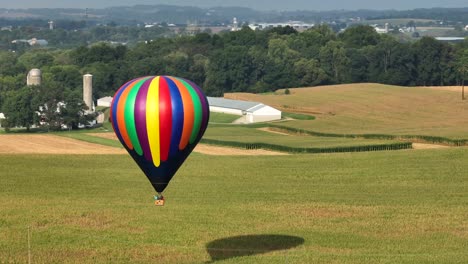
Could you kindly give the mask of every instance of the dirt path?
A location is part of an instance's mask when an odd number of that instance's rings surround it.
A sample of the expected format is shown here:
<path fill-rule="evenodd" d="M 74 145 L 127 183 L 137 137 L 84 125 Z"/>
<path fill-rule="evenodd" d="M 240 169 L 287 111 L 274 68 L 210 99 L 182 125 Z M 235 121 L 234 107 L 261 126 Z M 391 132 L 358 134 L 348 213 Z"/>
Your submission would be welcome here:
<path fill-rule="evenodd" d="M 421 143 L 412 143 L 413 149 L 436 149 L 449 148 L 449 146 L 433 144 Z"/>
<path fill-rule="evenodd" d="M 126 150 L 118 148 L 96 144 L 86 142 L 69 138 L 62 137 L 49 134 L 45 135 L 0 135 L 0 154 L 124 154 Z"/>
<path fill-rule="evenodd" d="M 254 150 L 249 150 L 234 148 L 216 146 L 204 144 L 199 144 L 195 147 L 194 152 L 210 155 L 246 155 L 250 156 L 271 155 L 289 155 L 288 153 L 278 152 L 260 149 Z"/>
<path fill-rule="evenodd" d="M 262 128 L 258 128 L 258 130 L 259 130 L 271 133 L 283 135 L 289 135 L 289 134 L 282 132 L 276 131 L 269 127 L 264 127 Z"/>

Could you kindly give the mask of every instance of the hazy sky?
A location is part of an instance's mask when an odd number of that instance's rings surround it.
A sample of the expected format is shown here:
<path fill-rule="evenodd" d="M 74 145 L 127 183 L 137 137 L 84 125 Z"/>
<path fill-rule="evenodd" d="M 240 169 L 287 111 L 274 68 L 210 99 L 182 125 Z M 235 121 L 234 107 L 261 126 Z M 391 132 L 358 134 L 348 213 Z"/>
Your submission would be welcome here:
<path fill-rule="evenodd" d="M 332 10 L 345 9 L 349 10 L 364 9 L 394 9 L 401 10 L 419 8 L 446 7 L 468 7 L 468 0 L 388 0 L 384 1 L 378 0 L 351 0 L 347 1 L 343 0 L 263 0 L 259 1 L 251 0 L 235 0 L 231 1 L 221 0 L 195 0 L 191 1 L 185 0 L 121 0 L 0 0 L 0 8 L 36 8 L 40 7 L 49 8 L 69 7 L 86 8 L 99 8 L 122 5 L 127 6 L 132 6 L 136 4 L 165 4 L 195 6 L 203 7 L 224 6 L 239 6 L 248 7 L 259 10 Z"/>

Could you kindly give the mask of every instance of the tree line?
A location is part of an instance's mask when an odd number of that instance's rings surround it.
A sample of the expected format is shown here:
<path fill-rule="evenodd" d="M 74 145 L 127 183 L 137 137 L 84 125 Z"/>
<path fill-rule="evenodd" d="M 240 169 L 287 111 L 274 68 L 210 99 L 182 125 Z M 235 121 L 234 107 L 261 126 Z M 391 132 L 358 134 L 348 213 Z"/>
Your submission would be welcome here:
<path fill-rule="evenodd" d="M 125 82 L 136 77 L 148 75 L 170 75 L 183 77 L 195 81 L 209 96 L 219 96 L 227 92 L 268 92 L 283 88 L 348 83 L 371 82 L 408 86 L 460 85 L 467 76 L 468 54 L 468 40 L 457 44 L 442 42 L 430 37 L 424 37 L 412 43 L 402 43 L 390 34 L 379 34 L 370 26 L 360 25 L 352 27 L 341 33 L 335 33 L 328 25 L 319 25 L 300 33 L 290 27 L 274 28 L 267 30 L 255 31 L 245 27 L 238 31 L 219 34 L 200 33 L 193 36 L 163 37 L 129 46 L 113 45 L 102 43 L 70 49 L 36 48 L 21 52 L 0 51 L 0 108 L 5 112 L 9 100 L 25 88 L 26 73 L 32 68 L 39 68 L 43 73 L 43 84 L 41 88 L 59 101 L 78 97 L 82 88 L 82 75 L 88 73 L 93 74 L 94 98 L 112 95 Z"/>

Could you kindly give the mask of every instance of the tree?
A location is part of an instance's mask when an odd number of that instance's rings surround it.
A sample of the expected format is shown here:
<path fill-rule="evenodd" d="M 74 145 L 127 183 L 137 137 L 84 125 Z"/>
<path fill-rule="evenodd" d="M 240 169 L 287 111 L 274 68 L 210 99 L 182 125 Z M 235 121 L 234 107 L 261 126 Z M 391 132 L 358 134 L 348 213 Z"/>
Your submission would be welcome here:
<path fill-rule="evenodd" d="M 413 47 L 415 50 L 416 58 L 417 80 L 417 84 L 425 86 L 434 85 L 439 85 L 441 81 L 440 80 L 441 75 L 440 73 L 441 51 L 443 48 L 441 43 L 433 38 L 425 36 L 415 43 Z"/>
<path fill-rule="evenodd" d="M 344 47 L 342 42 L 336 41 L 329 41 L 326 45 L 321 48 L 320 53 L 320 62 L 323 68 L 330 78 L 336 83 L 342 82 L 344 74 L 350 61 L 346 54 L 346 51 Z"/>
<path fill-rule="evenodd" d="M 28 69 L 37 68 L 43 68 L 41 67 L 52 65 L 54 59 L 52 55 L 47 52 L 46 50 L 38 49 L 39 50 L 35 50 L 29 51 L 21 55 L 18 59 L 18 63 L 22 65 L 26 68 Z"/>
<path fill-rule="evenodd" d="M 456 64 L 457 62 L 457 68 L 460 75 L 462 85 L 462 89 L 461 94 L 462 100 L 465 100 L 465 80 L 468 76 L 468 49 L 464 48 L 466 49 L 461 49 L 458 54 Z"/>
<path fill-rule="evenodd" d="M 31 87 L 25 86 L 19 90 L 15 91 L 10 91 L 7 96 L 3 105 L 3 111 L 6 118 L 6 127 L 11 128 L 16 126 L 21 127 L 25 127 L 28 132 L 31 126 L 37 123 L 38 119 L 35 106 L 34 108 L 33 100 L 34 94 Z"/>
<path fill-rule="evenodd" d="M 360 25 L 351 27 L 341 34 L 339 36 L 342 41 L 346 47 L 355 48 L 360 48 L 371 45 L 375 45 L 380 41 L 380 36 L 373 27 L 366 25 Z"/>
<path fill-rule="evenodd" d="M 88 106 L 83 101 L 80 93 L 75 91 L 66 91 L 64 98 L 64 103 L 62 107 L 60 107 L 60 114 L 63 122 L 68 128 L 70 130 L 78 128 L 79 124 L 86 124 L 90 121 L 96 116 L 92 115 L 87 115 L 85 110 L 88 110 Z"/>
<path fill-rule="evenodd" d="M 302 58 L 294 63 L 294 69 L 295 77 L 299 82 L 299 86 L 313 86 L 325 83 L 327 82 L 327 76 L 325 72 L 319 65 L 318 61 L 314 59 L 308 59 Z"/>
<path fill-rule="evenodd" d="M 252 60 L 248 52 L 248 48 L 243 46 L 229 46 L 222 50 L 216 51 L 211 57 L 209 62 L 205 84 L 205 91 L 211 95 L 221 96 L 225 92 L 243 92 L 248 91 L 249 88 L 254 82 L 252 78 L 253 67 Z"/>

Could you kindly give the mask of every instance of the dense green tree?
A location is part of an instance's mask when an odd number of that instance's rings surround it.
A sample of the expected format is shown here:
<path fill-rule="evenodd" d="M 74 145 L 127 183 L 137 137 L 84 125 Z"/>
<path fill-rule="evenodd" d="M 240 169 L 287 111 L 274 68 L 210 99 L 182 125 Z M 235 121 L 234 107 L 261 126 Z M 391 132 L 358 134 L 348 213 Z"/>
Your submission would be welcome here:
<path fill-rule="evenodd" d="M 2 110 L 6 118 L 6 122 L 2 124 L 8 128 L 17 127 L 25 127 L 29 131 L 32 126 L 37 123 L 38 119 L 37 116 L 36 109 L 33 102 L 34 94 L 31 87 L 25 86 L 18 90 L 9 91 L 6 96 L 3 105 Z"/>
<path fill-rule="evenodd" d="M 74 65 L 55 65 L 57 66 L 53 66 L 47 71 L 50 73 L 50 77 L 56 82 L 61 84 L 60 85 L 64 88 L 73 89 L 78 88 L 82 86 L 82 77 L 78 67 Z"/>
<path fill-rule="evenodd" d="M 0 76 L 15 75 L 19 72 L 25 71 L 24 70 L 24 68 L 17 61 L 17 57 L 16 53 L 5 51 L 0 51 Z"/>
<path fill-rule="evenodd" d="M 346 51 L 344 47 L 342 42 L 336 41 L 329 41 L 326 45 L 321 48 L 319 56 L 320 56 L 320 63 L 322 67 L 329 77 L 334 83 L 338 83 L 342 82 L 347 71 L 350 60 L 347 56 Z"/>
<path fill-rule="evenodd" d="M 460 49 L 457 55 L 457 58 L 455 66 L 459 75 L 460 80 L 461 80 L 462 89 L 461 94 L 462 100 L 465 100 L 465 81 L 468 77 L 468 48 L 464 48 L 466 49 Z"/>
<path fill-rule="evenodd" d="M 417 78 L 416 83 L 419 85 L 429 86 L 432 85 L 440 85 L 441 81 L 441 53 L 445 46 L 440 42 L 431 37 L 422 37 L 419 41 L 415 43 L 414 47 L 416 56 L 416 60 Z"/>
<path fill-rule="evenodd" d="M 357 25 L 359 26 L 354 26 L 346 30 L 341 34 L 339 36 L 340 40 L 342 40 L 345 46 L 351 48 L 360 48 L 371 45 L 377 45 L 380 39 L 380 35 L 377 33 L 373 27 L 365 25 Z"/>
<path fill-rule="evenodd" d="M 69 130 L 78 128 L 80 124 L 87 124 L 95 115 L 91 114 L 87 115 L 86 111 L 88 108 L 82 99 L 82 93 L 75 91 L 66 91 L 64 95 L 64 103 L 62 107 L 60 107 L 60 114 L 63 124 L 65 124 Z"/>
<path fill-rule="evenodd" d="M 209 95 L 221 96 L 224 92 L 241 92 L 248 91 L 249 87 L 253 84 L 252 76 L 253 68 L 252 59 L 248 52 L 248 48 L 243 46 L 229 46 L 222 50 L 216 51 L 210 59 L 207 72 L 207 77 L 205 83 L 205 89 Z"/>
<path fill-rule="evenodd" d="M 317 60 L 313 59 L 308 59 L 302 58 L 294 63 L 294 71 L 295 75 L 294 77 L 298 82 L 299 87 L 309 86 L 313 86 L 327 83 L 327 75 L 323 69 L 320 66 Z"/>
<path fill-rule="evenodd" d="M 19 57 L 18 59 L 18 63 L 28 70 L 34 68 L 43 68 L 41 67 L 52 65 L 54 59 L 52 55 L 46 50 L 42 49 L 36 49 L 38 50 L 33 50 L 26 52 Z"/>

